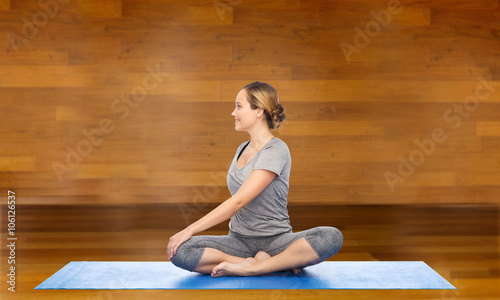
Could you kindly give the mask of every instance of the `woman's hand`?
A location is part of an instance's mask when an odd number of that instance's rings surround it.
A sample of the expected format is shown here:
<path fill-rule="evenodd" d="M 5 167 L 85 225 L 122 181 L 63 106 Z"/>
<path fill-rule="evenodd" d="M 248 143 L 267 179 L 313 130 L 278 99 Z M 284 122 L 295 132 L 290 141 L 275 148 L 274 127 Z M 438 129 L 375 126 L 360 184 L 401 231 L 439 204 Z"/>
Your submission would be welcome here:
<path fill-rule="evenodd" d="M 188 240 L 192 237 L 192 233 L 189 227 L 188 227 L 174 235 L 169 239 L 169 242 L 167 246 L 167 255 L 170 260 L 176 253 L 177 248 L 183 243 Z"/>

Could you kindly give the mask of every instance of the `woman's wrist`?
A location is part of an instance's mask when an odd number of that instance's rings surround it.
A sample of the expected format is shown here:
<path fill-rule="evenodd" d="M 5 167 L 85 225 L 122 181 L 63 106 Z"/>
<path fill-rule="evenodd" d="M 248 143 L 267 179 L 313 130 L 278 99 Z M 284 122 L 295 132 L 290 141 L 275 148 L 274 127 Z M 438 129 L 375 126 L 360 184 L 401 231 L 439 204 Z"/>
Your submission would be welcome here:
<path fill-rule="evenodd" d="M 193 228 L 192 225 L 189 225 L 185 230 L 192 235 L 196 234 L 195 233 Z"/>

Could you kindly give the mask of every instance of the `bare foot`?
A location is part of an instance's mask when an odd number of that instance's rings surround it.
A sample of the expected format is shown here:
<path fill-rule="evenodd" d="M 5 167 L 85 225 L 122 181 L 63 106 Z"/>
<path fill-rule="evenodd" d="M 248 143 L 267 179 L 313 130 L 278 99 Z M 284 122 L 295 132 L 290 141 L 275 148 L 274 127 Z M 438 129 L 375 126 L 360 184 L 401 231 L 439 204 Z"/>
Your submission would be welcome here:
<path fill-rule="evenodd" d="M 262 261 L 267 259 L 271 257 L 269 254 L 263 251 L 259 251 L 255 256 L 254 258 L 258 261 Z"/>
<path fill-rule="evenodd" d="M 250 257 L 240 263 L 236 264 L 226 262 L 222 262 L 213 269 L 211 275 L 212 277 L 233 276 L 254 276 L 255 274 L 252 269 L 252 267 L 258 261 L 254 258 Z"/>

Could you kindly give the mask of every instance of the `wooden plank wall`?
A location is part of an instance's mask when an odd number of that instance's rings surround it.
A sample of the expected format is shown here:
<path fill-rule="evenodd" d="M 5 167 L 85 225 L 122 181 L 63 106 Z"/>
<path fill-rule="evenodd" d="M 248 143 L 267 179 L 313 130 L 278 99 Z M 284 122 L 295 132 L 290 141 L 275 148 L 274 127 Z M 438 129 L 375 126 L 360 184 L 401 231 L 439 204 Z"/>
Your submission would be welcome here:
<path fill-rule="evenodd" d="M 80 204 L 181 203 L 201 205 L 206 202 L 220 202 L 229 196 L 225 180 L 227 169 L 238 145 L 248 138 L 247 134 L 234 131 L 232 113 L 236 93 L 247 83 L 258 79 L 276 86 L 288 120 L 274 133 L 288 144 L 293 159 L 289 198 L 290 203 L 397 204 L 412 203 L 497 203 L 500 186 L 500 6 L 497 0 L 468 1 L 464 0 L 351 0 L 283 0 L 273 1 L 239 0 L 218 1 L 206 0 L 179 1 L 167 0 L 53 0 L 30 1 L 0 0 L 0 188 L 17 191 L 18 204 Z"/>

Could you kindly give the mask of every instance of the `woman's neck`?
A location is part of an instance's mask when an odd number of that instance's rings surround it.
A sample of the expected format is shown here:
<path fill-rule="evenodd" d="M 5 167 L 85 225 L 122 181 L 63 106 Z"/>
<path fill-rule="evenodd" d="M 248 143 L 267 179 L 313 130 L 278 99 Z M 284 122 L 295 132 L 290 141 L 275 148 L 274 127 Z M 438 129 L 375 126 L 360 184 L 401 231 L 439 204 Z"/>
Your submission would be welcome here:
<path fill-rule="evenodd" d="M 251 138 L 251 140 L 250 145 L 252 149 L 259 150 L 270 141 L 274 137 L 270 130 L 262 130 L 257 132 L 252 134 L 253 133 L 250 134 Z"/>

